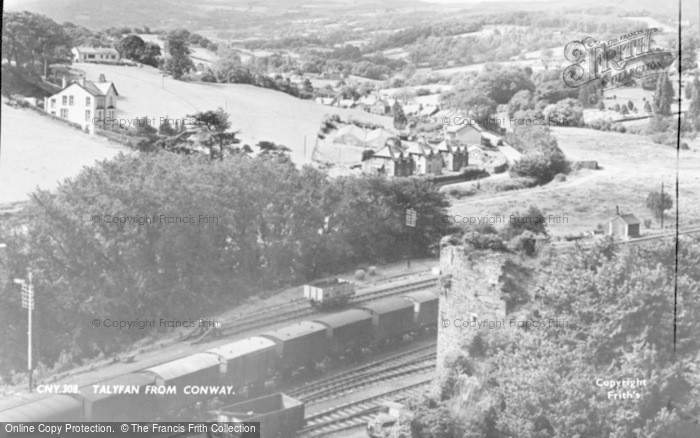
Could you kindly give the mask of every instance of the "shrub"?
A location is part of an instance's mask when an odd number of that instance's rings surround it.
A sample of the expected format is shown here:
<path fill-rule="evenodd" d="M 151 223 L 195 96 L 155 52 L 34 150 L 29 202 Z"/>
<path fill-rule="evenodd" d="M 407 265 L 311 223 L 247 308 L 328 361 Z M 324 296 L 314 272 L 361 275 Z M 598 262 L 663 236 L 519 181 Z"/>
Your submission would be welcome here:
<path fill-rule="evenodd" d="M 474 231 L 465 234 L 463 240 L 464 244 L 471 246 L 475 249 L 499 251 L 507 251 L 507 248 L 501 237 L 496 234 L 484 234 Z"/>
<path fill-rule="evenodd" d="M 565 182 L 566 180 L 567 179 L 565 174 L 560 173 L 556 175 L 555 176 L 553 180 L 557 182 Z"/>

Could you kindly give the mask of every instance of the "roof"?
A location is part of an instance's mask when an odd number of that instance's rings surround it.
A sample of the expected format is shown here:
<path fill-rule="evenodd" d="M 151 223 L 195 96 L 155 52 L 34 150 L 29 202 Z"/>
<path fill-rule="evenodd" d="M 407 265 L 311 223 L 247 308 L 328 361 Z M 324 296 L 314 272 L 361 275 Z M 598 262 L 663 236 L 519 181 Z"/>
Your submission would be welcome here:
<path fill-rule="evenodd" d="M 119 55 L 119 53 L 116 49 L 112 48 L 107 48 L 85 47 L 74 47 L 78 52 L 86 54 L 102 54 Z"/>
<path fill-rule="evenodd" d="M 226 360 L 231 360 L 255 352 L 264 350 L 275 347 L 276 343 L 269 339 L 260 337 L 251 337 L 242 340 L 227 344 L 208 350 L 206 352 L 222 357 Z"/>
<path fill-rule="evenodd" d="M 92 95 L 97 97 L 106 95 L 110 88 L 114 88 L 115 95 L 119 96 L 116 88 L 112 82 L 101 82 L 84 81 L 84 85 L 79 82 L 75 81 L 68 85 L 62 91 L 67 89 L 74 85 L 76 85 L 82 88 Z"/>
<path fill-rule="evenodd" d="M 457 132 L 463 130 L 461 129 L 470 128 L 475 130 L 478 132 L 482 132 L 481 128 L 475 123 L 463 123 L 459 124 L 454 124 L 450 125 L 446 128 L 447 132 Z"/>
<path fill-rule="evenodd" d="M 78 415 L 82 412 L 82 403 L 79 401 L 67 395 L 55 395 L 46 397 L 5 410 L 0 412 L 0 422 L 30 422 L 53 421 L 60 421 L 71 420 L 71 414 Z"/>
<path fill-rule="evenodd" d="M 402 157 L 406 157 L 407 156 L 402 149 L 398 148 L 392 144 L 391 140 L 389 139 L 384 146 L 378 150 L 374 153 L 373 157 L 393 159 L 391 160 L 397 160 Z"/>
<path fill-rule="evenodd" d="M 358 140 L 363 141 L 365 140 L 367 134 L 365 130 L 353 124 L 350 124 L 339 129 L 334 135 L 334 139 L 346 135 L 351 135 L 357 138 Z"/>
<path fill-rule="evenodd" d="M 326 332 L 326 327 L 321 324 L 309 321 L 304 321 L 293 325 L 288 326 L 278 329 L 266 332 L 262 336 L 270 337 L 279 341 L 285 342 L 295 338 L 301 337 L 318 332 Z"/>
<path fill-rule="evenodd" d="M 416 155 L 427 156 L 435 152 L 432 147 L 425 143 L 421 141 L 416 142 L 412 141 L 403 141 L 402 145 L 406 146 L 406 151 L 410 154 Z"/>
<path fill-rule="evenodd" d="M 143 374 L 130 373 L 122 375 L 107 380 L 95 383 L 97 385 L 103 386 L 121 385 L 128 386 L 135 385 L 140 387 L 154 384 L 154 378 L 151 376 Z M 81 396 L 87 400 L 91 401 L 95 401 L 111 397 L 115 394 L 95 392 L 93 385 L 87 385 L 80 388 Z"/>
<path fill-rule="evenodd" d="M 348 325 L 359 322 L 371 320 L 371 315 L 365 311 L 358 309 L 352 309 L 322 316 L 313 321 L 316 322 L 327 325 L 334 328 Z"/>
<path fill-rule="evenodd" d="M 433 293 L 429 291 L 425 290 L 420 290 L 422 291 L 417 291 L 406 294 L 404 297 L 417 302 L 421 303 L 433 301 L 437 301 L 438 297 Z"/>
<path fill-rule="evenodd" d="M 146 369 L 145 371 L 155 374 L 167 382 L 189 374 L 210 368 L 219 366 L 219 358 L 214 355 L 203 353 L 196 353 L 196 354 L 179 359 Z"/>
<path fill-rule="evenodd" d="M 619 218 L 623 221 L 629 225 L 640 224 L 640 221 L 632 214 L 621 214 L 623 215 L 619 215 L 612 219 L 613 221 Z"/>
<path fill-rule="evenodd" d="M 371 302 L 361 308 L 370 310 L 374 314 L 382 314 L 389 313 L 394 311 L 406 309 L 408 308 L 413 309 L 413 303 L 403 298 L 396 297 L 393 297 L 376 302 Z"/>
<path fill-rule="evenodd" d="M 367 133 L 365 138 L 365 142 L 373 146 L 378 148 L 384 145 L 388 139 L 394 136 L 395 134 L 388 130 L 383 128 L 377 128 Z"/>

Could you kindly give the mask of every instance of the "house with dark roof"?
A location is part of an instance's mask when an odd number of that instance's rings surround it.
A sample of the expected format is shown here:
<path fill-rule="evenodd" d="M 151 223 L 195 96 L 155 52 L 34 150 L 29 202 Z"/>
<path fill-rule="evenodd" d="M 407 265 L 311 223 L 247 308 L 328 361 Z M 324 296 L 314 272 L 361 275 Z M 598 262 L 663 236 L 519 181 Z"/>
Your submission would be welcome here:
<path fill-rule="evenodd" d="M 77 124 L 92 133 L 95 127 L 103 128 L 109 123 L 110 119 L 114 119 L 116 113 L 118 92 L 112 82 L 97 82 L 87 81 L 84 77 L 67 85 L 64 77 L 61 91 L 51 96 L 45 98 L 44 108 L 47 113 Z"/>
<path fill-rule="evenodd" d="M 632 214 L 621 214 L 618 207 L 616 207 L 616 216 L 612 218 L 609 222 L 608 235 L 624 238 L 634 238 L 640 236 L 640 221 Z"/>
<path fill-rule="evenodd" d="M 110 63 L 118 63 L 121 61 L 119 52 L 113 48 L 76 47 L 71 50 L 74 62 Z"/>
<path fill-rule="evenodd" d="M 435 146 L 435 148 L 440 154 L 442 156 L 444 169 L 449 172 L 457 172 L 469 164 L 469 153 L 466 145 L 456 141 L 444 139 Z"/>
<path fill-rule="evenodd" d="M 443 159 L 439 152 L 430 145 L 423 139 L 420 139 L 417 141 L 405 141 L 401 143 L 405 151 L 413 158 L 414 166 L 413 173 L 419 175 L 437 175 L 441 174 L 443 163 Z"/>
<path fill-rule="evenodd" d="M 404 150 L 398 138 L 392 138 L 386 141 L 385 146 L 363 159 L 362 167 L 363 172 L 383 174 L 389 176 L 409 176 L 413 174 L 414 166 L 414 160 L 411 154 Z"/>

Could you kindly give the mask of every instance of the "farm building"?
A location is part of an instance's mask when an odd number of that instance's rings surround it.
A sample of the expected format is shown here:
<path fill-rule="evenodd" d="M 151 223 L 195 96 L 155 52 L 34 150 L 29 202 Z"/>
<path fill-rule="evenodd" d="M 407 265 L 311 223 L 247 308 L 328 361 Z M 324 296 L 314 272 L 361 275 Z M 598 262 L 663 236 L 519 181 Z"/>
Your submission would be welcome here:
<path fill-rule="evenodd" d="M 74 47 L 71 51 L 74 62 L 84 62 L 107 63 L 120 63 L 120 56 L 118 51 L 113 48 L 104 48 L 82 47 Z"/>
<path fill-rule="evenodd" d="M 610 220 L 609 224 L 608 235 L 626 238 L 640 237 L 640 221 L 632 214 L 620 214 L 618 207 L 616 216 Z"/>
<path fill-rule="evenodd" d="M 97 82 L 87 81 L 83 77 L 77 81 L 67 85 L 64 77 L 62 90 L 54 95 L 45 98 L 44 107 L 46 112 L 82 126 L 85 130 L 91 130 L 96 126 L 105 126 L 105 119 L 115 118 L 118 93 L 112 82 Z"/>

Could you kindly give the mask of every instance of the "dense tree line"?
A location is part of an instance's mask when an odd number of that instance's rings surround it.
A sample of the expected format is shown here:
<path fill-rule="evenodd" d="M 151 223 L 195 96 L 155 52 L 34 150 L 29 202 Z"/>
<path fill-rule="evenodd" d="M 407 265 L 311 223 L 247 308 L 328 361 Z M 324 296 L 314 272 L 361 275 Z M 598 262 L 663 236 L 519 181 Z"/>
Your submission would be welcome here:
<path fill-rule="evenodd" d="M 389 180 L 379 177 L 350 177 L 331 179 L 323 172 L 310 167 L 296 168 L 286 156 L 274 153 L 275 145 L 259 145 L 274 152 L 256 156 L 240 155 L 235 159 L 213 160 L 201 155 L 162 153 L 121 156 L 88 169 L 64 183 L 53 193 L 37 190 L 25 212 L 13 221 L 3 221 L 1 234 L 6 245 L 9 277 L 24 277 L 29 269 L 34 275 L 36 294 L 35 344 L 37 361 L 50 366 L 64 350 L 77 361 L 102 353 L 110 355 L 146 333 L 140 330 L 96 330 L 89 326 L 93 318 L 125 320 L 161 318 L 191 319 L 220 311 L 222 303 L 236 303 L 263 288 L 299 283 L 366 263 L 397 260 L 411 252 L 414 257 L 428 255 L 448 227 L 439 220 L 448 203 L 434 185 L 420 180 Z M 0 288 L 0 317 L 6 329 L 0 341 L 2 375 L 23 366 L 26 321 L 16 285 L 9 283 Z M 405 209 L 410 206 L 418 211 L 418 225 L 411 240 L 406 239 Z M 200 215 L 217 217 L 216 223 L 159 223 L 160 216 L 199 219 Z M 119 217 L 132 217 L 131 222 L 110 222 Z M 146 215 L 154 222 L 144 223 Z"/>
<path fill-rule="evenodd" d="M 700 328 L 700 245 L 697 239 L 681 239 L 678 272 L 678 295 L 677 342 L 674 348 L 674 302 L 675 244 L 668 242 L 639 247 L 621 246 L 607 240 L 590 249 L 580 249 L 539 261 L 537 284 L 541 285 L 538 291 L 530 291 L 529 302 L 507 317 L 519 320 L 557 320 L 563 323 L 542 329 L 507 329 L 481 330 L 474 336 L 466 336 L 463 345 L 455 347 L 448 360 L 450 372 L 440 385 L 440 396 L 426 396 L 409 402 L 411 413 L 404 416 L 393 436 L 409 436 L 426 438 L 471 437 L 610 437 L 681 438 L 700 435 L 700 384 L 697 371 L 700 343 L 696 334 Z M 603 388 L 597 381 L 638 380 L 646 383 L 635 388 Z M 609 392 L 634 394 L 626 399 L 610 397 Z"/>

